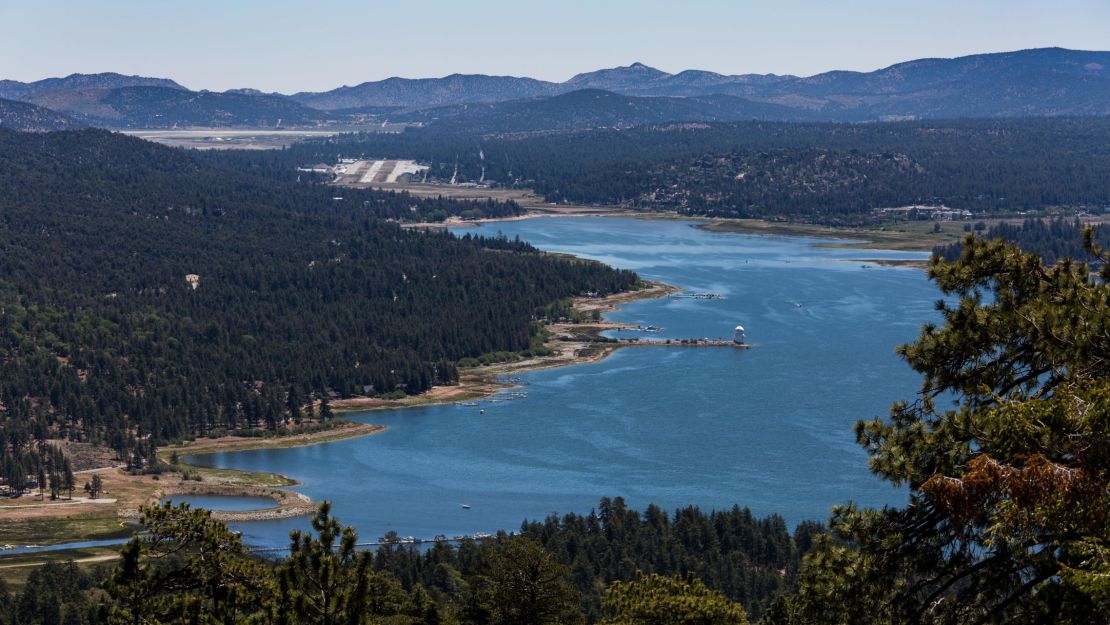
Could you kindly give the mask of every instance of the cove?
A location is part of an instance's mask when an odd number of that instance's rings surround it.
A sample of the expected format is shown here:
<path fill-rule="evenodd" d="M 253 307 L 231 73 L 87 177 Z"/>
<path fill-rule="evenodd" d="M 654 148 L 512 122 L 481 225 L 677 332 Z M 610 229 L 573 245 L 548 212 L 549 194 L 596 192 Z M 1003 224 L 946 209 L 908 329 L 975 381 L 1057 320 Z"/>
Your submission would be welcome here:
<path fill-rule="evenodd" d="M 516 529 L 523 519 L 568 512 L 588 513 L 602 496 L 623 496 L 633 508 L 655 503 L 669 509 L 692 504 L 707 509 L 746 505 L 757 515 L 779 514 L 791 525 L 806 519 L 826 520 L 832 506 L 853 501 L 865 507 L 904 503 L 906 493 L 872 476 L 851 428 L 856 420 L 886 415 L 892 402 L 914 397 L 920 378 L 895 355 L 895 346 L 915 339 L 922 323 L 939 321 L 933 303 L 941 295 L 920 270 L 882 267 L 852 258 L 923 259 L 926 254 L 813 247 L 815 239 L 705 232 L 683 221 L 600 218 L 546 218 L 485 224 L 467 231 L 488 236 L 520 237 L 542 249 L 593 259 L 692 291 L 722 293 L 724 300 L 664 299 L 636 302 L 607 317 L 614 321 L 663 327 L 660 338 L 729 337 L 737 324 L 744 324 L 753 349 L 628 347 L 597 363 L 532 372 L 521 379 L 528 398 L 472 407 L 449 405 L 348 415 L 352 419 L 390 426 L 379 435 L 306 447 L 211 454 L 188 458 L 191 463 L 222 468 L 279 472 L 302 482 L 296 489 L 317 501 L 332 500 L 335 515 L 369 541 L 390 531 L 423 538 Z M 289 530 L 308 528 L 307 518 L 235 524 L 250 544 L 267 547 L 285 546 Z"/>

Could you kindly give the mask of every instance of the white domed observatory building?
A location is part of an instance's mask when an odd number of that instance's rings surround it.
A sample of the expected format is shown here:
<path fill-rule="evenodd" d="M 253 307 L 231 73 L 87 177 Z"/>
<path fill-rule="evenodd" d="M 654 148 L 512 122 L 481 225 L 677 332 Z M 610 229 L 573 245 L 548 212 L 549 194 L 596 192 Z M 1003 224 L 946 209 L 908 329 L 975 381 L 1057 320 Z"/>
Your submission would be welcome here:
<path fill-rule="evenodd" d="M 742 345 L 746 344 L 745 330 L 742 325 L 737 325 L 734 331 L 733 342 L 737 344 Z"/>

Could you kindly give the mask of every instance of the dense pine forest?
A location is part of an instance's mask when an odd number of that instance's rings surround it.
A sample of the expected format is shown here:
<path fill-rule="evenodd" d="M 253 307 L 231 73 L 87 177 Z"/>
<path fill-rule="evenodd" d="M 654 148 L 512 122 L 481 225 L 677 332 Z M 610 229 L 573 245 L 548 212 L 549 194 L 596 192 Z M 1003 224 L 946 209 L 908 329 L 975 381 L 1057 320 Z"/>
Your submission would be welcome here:
<path fill-rule="evenodd" d="M 422 623 L 497 624 L 614 622 L 614 589 L 637 580 L 658 594 L 670 589 L 679 601 L 667 608 L 675 617 L 701 614 L 703 620 L 665 622 L 737 623 L 712 617 L 714 604 L 724 617 L 747 614 L 758 617 L 777 596 L 794 590 L 803 553 L 824 530 L 819 524 L 804 523 L 791 535 L 781 517 L 758 519 L 742 508 L 706 513 L 692 506 L 669 513 L 652 505 L 641 513 L 627 508 L 622 500 L 604 498 L 595 512 L 525 522 L 518 533 L 458 544 L 439 543 L 426 550 L 404 545 L 384 546 L 370 552 L 354 550 L 355 532 L 342 528 L 326 506 L 313 519 L 318 534 L 294 536 L 288 558 L 266 560 L 251 556 L 237 538 L 203 512 L 161 507 L 148 512 L 144 522 L 151 535 L 126 547 L 124 564 L 88 572 L 73 565 L 51 564 L 32 573 L 23 589 L 6 601 L 0 587 L 0 625 L 87 625 L 137 619 L 142 622 L 184 621 L 193 618 L 251 618 L 256 622 L 327 623 L 320 605 L 307 594 L 327 583 L 341 622 L 412 624 Z M 211 600 L 214 585 L 229 586 L 229 601 Z M 221 551 L 224 564 L 212 567 L 203 560 Z M 636 602 L 652 601 L 639 587 Z M 105 592 L 111 601 L 93 600 Z"/>
<path fill-rule="evenodd" d="M 415 393 L 457 380 L 456 360 L 492 352 L 527 350 L 536 331 L 535 312 L 563 299 L 587 291 L 613 292 L 633 287 L 637 276 L 593 263 L 546 255 L 519 241 L 405 231 L 387 218 L 421 219 L 436 211 L 455 213 L 475 208 L 467 202 L 427 201 L 368 191 L 344 191 L 341 200 L 332 187 L 229 167 L 179 151 L 100 130 L 31 135 L 0 130 L 0 343 L 6 356 L 0 366 L 0 465 L 30 474 L 48 455 L 44 440 L 66 438 L 111 445 L 127 462 L 149 460 L 154 443 L 236 430 L 270 429 L 311 416 L 313 405 L 332 397 L 397 392 Z M 31 441 L 38 441 L 36 459 L 25 456 Z"/>
<path fill-rule="evenodd" d="M 819 523 L 803 523 L 791 534 L 781 516 L 756 519 L 749 510 L 738 507 L 707 513 L 691 506 L 670 513 L 653 505 L 641 512 L 630 510 L 620 498 L 603 498 L 596 510 L 587 515 L 569 514 L 524 523 L 517 534 L 539 543 L 559 564 L 566 566 L 575 589 L 580 593 L 582 611 L 591 623 L 601 617 L 602 592 L 614 582 L 634 579 L 638 573 L 691 576 L 743 605 L 756 616 L 767 608 L 776 596 L 793 588 L 803 552 L 824 529 Z M 392 573 L 408 591 L 419 585 L 442 594 L 452 591 L 448 581 L 454 570 L 468 578 L 481 573 L 490 560 L 492 544 L 466 544 L 462 549 L 438 546 L 423 555 L 414 550 L 381 549 L 375 555 L 375 568 Z"/>
<path fill-rule="evenodd" d="M 531 188 L 552 202 L 609 204 L 698 215 L 765 218 L 838 225 L 866 224 L 878 220 L 872 209 L 920 204 L 941 205 L 982 214 L 1016 213 L 1064 206 L 1102 211 L 1110 204 L 1110 120 L 1105 118 L 1045 118 L 1008 120 L 966 120 L 869 124 L 775 123 L 759 122 L 664 124 L 624 130 L 601 130 L 520 136 L 463 134 L 424 128 L 397 134 L 358 134 L 299 144 L 266 159 L 284 159 L 287 166 L 323 160 L 333 162 L 341 155 L 416 159 L 432 166 L 431 176 L 447 181 L 458 171 L 458 180 Z"/>
<path fill-rule="evenodd" d="M 1085 246 L 1083 231 L 1085 226 L 1077 219 L 1073 220 L 1055 219 L 1051 220 L 1037 219 L 1026 219 L 1021 224 L 1002 222 L 990 226 L 982 235 L 989 239 L 1003 239 L 1019 246 L 1024 250 L 1040 256 L 1046 264 L 1054 264 L 1066 257 L 1082 262 L 1094 262 L 1095 258 Z M 1092 242 L 1103 248 L 1110 247 L 1110 228 L 1095 225 L 1092 229 Z M 959 258 L 963 248 L 962 243 L 935 247 L 934 252 L 949 261 Z"/>

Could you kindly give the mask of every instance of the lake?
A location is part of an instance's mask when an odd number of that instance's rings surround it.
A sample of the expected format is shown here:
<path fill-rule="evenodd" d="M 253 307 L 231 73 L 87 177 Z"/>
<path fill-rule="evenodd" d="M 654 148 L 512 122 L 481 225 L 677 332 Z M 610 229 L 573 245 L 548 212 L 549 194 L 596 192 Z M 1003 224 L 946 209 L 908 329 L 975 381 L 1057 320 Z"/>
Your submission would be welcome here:
<path fill-rule="evenodd" d="M 670 509 L 693 503 L 706 509 L 748 505 L 756 515 L 780 514 L 791 524 L 807 519 L 826 520 L 832 506 L 852 501 L 868 507 L 902 503 L 906 493 L 872 476 L 851 428 L 856 420 L 885 415 L 893 401 L 912 398 L 920 380 L 895 354 L 895 346 L 915 339 L 922 322 L 939 320 L 933 304 L 940 294 L 920 270 L 881 267 L 852 258 L 920 259 L 926 254 L 813 247 L 814 239 L 706 232 L 682 221 L 584 218 L 547 218 L 484 224 L 469 231 L 485 235 L 517 236 L 543 249 L 594 259 L 690 290 L 722 293 L 722 300 L 665 299 L 637 302 L 608 317 L 615 321 L 664 327 L 659 337 L 731 337 L 734 326 L 744 324 L 753 349 L 625 347 L 601 362 L 534 372 L 522 377 L 527 398 L 473 407 L 450 405 L 348 415 L 351 419 L 389 425 L 389 430 L 374 436 L 307 447 L 195 456 L 189 462 L 216 467 L 283 473 L 303 483 L 295 489 L 317 500 L 332 500 L 337 518 L 358 528 L 364 541 L 390 532 L 420 537 L 517 529 L 523 519 L 567 512 L 588 513 L 602 496 L 622 496 L 635 508 L 654 502 Z M 250 544 L 284 546 L 289 529 L 308 527 L 306 519 L 236 524 Z"/>

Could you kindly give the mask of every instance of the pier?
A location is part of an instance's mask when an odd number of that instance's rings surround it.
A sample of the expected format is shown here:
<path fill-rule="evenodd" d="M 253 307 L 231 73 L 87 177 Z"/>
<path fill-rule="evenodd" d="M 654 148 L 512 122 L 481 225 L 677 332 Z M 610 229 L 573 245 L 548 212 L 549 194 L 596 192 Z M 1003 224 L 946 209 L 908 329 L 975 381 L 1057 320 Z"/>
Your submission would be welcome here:
<path fill-rule="evenodd" d="M 402 537 L 392 540 L 386 540 L 359 542 L 354 545 L 357 549 L 364 549 L 388 546 L 392 547 L 409 546 L 444 543 L 459 543 L 472 540 L 482 540 L 491 538 L 495 536 L 487 533 L 477 533 L 472 535 L 463 535 L 451 537 L 443 536 L 438 536 L 431 538 L 423 539 L 410 536 Z M 251 553 L 273 553 L 288 552 L 290 547 L 285 546 L 281 547 L 247 547 Z M 510 532 L 510 536 L 515 535 Z"/>
<path fill-rule="evenodd" d="M 605 337 L 600 334 L 606 331 L 629 332 L 637 332 L 650 335 L 662 332 L 663 328 L 653 325 L 645 326 L 602 321 L 598 322 L 575 324 L 559 324 L 554 327 L 557 332 L 552 338 L 559 342 L 580 344 L 584 348 L 588 346 L 651 346 L 674 347 L 730 347 L 740 349 L 749 349 L 753 346 L 745 340 L 742 327 L 738 325 L 732 338 L 710 338 L 706 337 L 668 338 L 653 336 L 617 337 Z"/>
<path fill-rule="evenodd" d="M 711 292 L 685 292 L 670 295 L 672 298 L 681 299 L 715 300 L 723 300 L 727 298 L 724 294 Z"/>
<path fill-rule="evenodd" d="M 753 346 L 748 343 L 739 343 L 734 340 L 720 338 L 716 339 L 704 338 L 674 339 L 652 338 L 621 338 L 616 340 L 619 345 L 640 346 L 688 347 L 731 347 L 741 349 L 749 349 Z"/>

